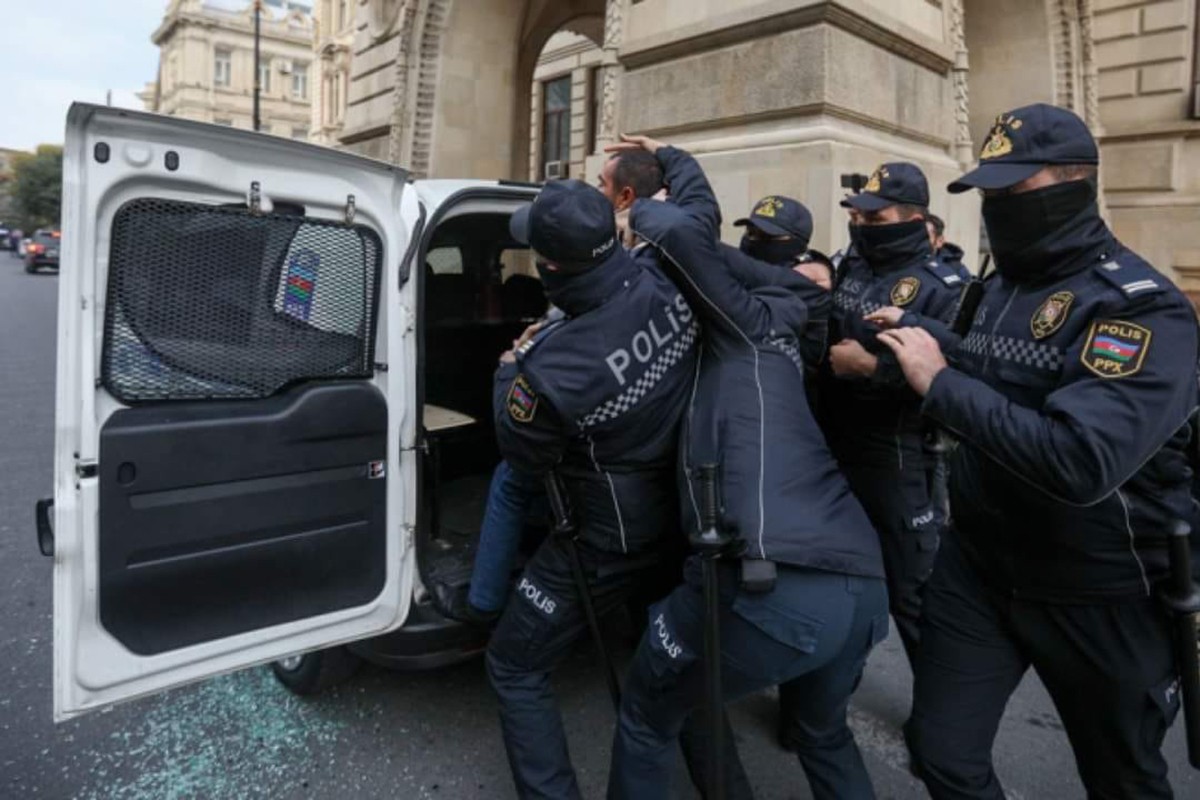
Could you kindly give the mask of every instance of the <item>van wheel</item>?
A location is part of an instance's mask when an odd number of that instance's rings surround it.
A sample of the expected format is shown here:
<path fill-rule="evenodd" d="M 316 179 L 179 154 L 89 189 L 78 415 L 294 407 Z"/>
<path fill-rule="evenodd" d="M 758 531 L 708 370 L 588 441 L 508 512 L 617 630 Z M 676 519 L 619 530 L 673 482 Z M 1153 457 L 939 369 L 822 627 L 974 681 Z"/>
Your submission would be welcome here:
<path fill-rule="evenodd" d="M 272 670 L 276 678 L 293 693 L 304 696 L 318 694 L 349 679 L 361 665 L 361 659 L 344 647 L 329 648 L 279 660 L 272 663 Z"/>

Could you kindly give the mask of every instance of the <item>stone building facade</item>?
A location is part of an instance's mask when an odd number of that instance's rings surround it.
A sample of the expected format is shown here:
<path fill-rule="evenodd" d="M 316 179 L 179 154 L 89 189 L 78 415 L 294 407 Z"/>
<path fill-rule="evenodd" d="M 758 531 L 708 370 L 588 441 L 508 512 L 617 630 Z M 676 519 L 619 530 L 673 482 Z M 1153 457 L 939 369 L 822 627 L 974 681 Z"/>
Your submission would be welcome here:
<path fill-rule="evenodd" d="M 572 177 L 593 178 L 600 160 L 594 152 L 619 131 L 642 132 L 686 146 L 702 158 L 730 219 L 768 192 L 790 193 L 810 204 L 817 224 L 814 246 L 833 250 L 845 242 L 841 175 L 868 172 L 881 161 L 899 159 L 919 162 L 932 180 L 934 209 L 948 219 L 951 236 L 973 254 L 979 241 L 978 198 L 947 196 L 945 182 L 969 163 L 998 111 L 1040 100 L 1075 109 L 1101 135 L 1105 207 L 1119 236 L 1162 268 L 1175 271 L 1187 288 L 1200 291 L 1200 127 L 1197 117 L 1197 0 L 596 0 L 357 0 L 341 147 L 405 164 L 421 175 L 526 178 L 544 175 L 546 79 L 571 76 L 565 168 Z M 563 28 L 575 35 L 561 64 L 542 49 Z"/>
<path fill-rule="evenodd" d="M 310 141 L 331 146 L 338 146 L 343 132 L 349 87 L 350 69 L 358 4 L 357 0 L 318 0 L 314 10 L 315 33 L 314 38 L 314 51 L 315 77 Z"/>
<path fill-rule="evenodd" d="M 151 40 L 160 48 L 159 76 L 139 95 L 148 110 L 208 122 L 251 128 L 255 78 L 253 53 L 254 3 L 250 0 L 172 0 Z M 260 117 L 263 131 L 286 137 L 308 139 L 313 122 L 313 22 L 310 3 L 299 0 L 262 0 Z"/>

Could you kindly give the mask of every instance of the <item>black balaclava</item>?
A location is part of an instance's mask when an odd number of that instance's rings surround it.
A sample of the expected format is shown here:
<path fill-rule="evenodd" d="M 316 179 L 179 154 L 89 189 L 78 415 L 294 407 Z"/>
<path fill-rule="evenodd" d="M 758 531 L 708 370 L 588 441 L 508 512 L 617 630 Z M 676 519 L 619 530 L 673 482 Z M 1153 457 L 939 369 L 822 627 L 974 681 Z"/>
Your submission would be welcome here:
<path fill-rule="evenodd" d="M 1071 254 L 1108 239 L 1107 229 L 1099 215 L 1096 186 L 1092 180 L 1074 180 L 1018 194 L 984 196 L 982 212 L 992 253 L 999 273 L 1004 277 L 1015 282 L 1027 282 L 1042 277 L 1053 277 L 1057 265 L 1070 260 Z"/>
<path fill-rule="evenodd" d="M 743 235 L 740 245 L 740 250 L 747 255 L 760 261 L 772 264 L 787 266 L 794 264 L 796 260 L 807 251 L 808 241 L 793 237 L 785 239 L 772 239 L 752 238 L 747 235 Z"/>
<path fill-rule="evenodd" d="M 850 225 L 851 241 L 857 253 L 864 258 L 875 272 L 883 272 L 907 266 L 919 260 L 933 258 L 925 220 L 917 220 L 881 225 Z"/>

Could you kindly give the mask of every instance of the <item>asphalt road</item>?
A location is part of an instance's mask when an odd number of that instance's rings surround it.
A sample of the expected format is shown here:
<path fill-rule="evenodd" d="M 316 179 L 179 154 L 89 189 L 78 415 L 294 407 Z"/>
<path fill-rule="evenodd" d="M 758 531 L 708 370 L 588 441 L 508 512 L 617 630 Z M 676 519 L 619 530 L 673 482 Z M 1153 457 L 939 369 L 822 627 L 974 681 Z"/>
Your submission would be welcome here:
<path fill-rule="evenodd" d="M 65 798 L 131 800 L 170 798 L 513 798 L 491 696 L 479 661 L 434 673 L 397 674 L 367 667 L 344 686 L 311 701 L 292 697 L 261 667 L 54 726 L 51 720 L 52 649 L 51 562 L 37 553 L 32 522 L 33 501 L 51 493 L 57 277 L 24 275 L 17 260 L 0 251 L 0 798 Z M 997 769 L 1012 798 L 1083 798 L 1066 738 L 1041 685 L 1030 675 L 1011 702 L 996 747 Z M 898 641 L 894 635 L 875 651 L 852 709 L 852 724 L 881 798 L 919 798 L 927 795 L 908 774 L 898 727 L 907 714 L 911 679 Z M 603 797 L 612 719 L 602 679 L 586 644 L 567 662 L 556 683 L 584 797 Z M 744 700 L 731 709 L 741 751 L 760 798 L 810 798 L 799 764 L 772 743 L 774 697 L 765 694 Z M 1200 797 L 1200 779 L 1187 767 L 1179 723 L 1167 745 L 1177 796 Z M 693 797 L 678 779 L 679 797 Z"/>

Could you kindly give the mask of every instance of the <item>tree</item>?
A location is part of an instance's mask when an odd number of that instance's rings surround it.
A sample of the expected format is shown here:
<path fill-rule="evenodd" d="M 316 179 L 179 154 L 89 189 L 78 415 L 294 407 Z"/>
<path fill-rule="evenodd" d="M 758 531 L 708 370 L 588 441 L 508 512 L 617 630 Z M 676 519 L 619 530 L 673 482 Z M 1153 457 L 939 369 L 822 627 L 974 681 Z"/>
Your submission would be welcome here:
<path fill-rule="evenodd" d="M 20 223 L 24 230 L 31 231 L 38 228 L 58 227 L 61 215 L 62 147 L 54 145 L 39 145 L 35 153 L 14 156 L 12 167 L 12 180 L 8 185 Z"/>

